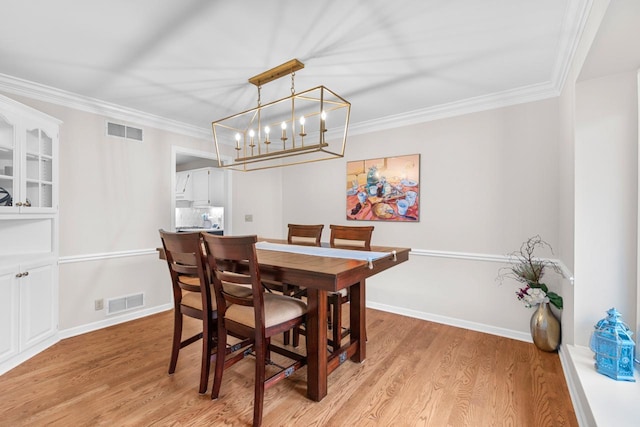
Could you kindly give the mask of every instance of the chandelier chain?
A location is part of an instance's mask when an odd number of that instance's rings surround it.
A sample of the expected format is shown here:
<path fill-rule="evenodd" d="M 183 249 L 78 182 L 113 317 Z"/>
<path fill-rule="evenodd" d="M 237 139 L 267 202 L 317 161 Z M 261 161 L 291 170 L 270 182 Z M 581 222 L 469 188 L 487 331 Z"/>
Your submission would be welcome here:
<path fill-rule="evenodd" d="M 295 86 L 294 84 L 295 72 L 292 72 L 291 75 L 291 94 L 294 95 L 295 95 Z"/>

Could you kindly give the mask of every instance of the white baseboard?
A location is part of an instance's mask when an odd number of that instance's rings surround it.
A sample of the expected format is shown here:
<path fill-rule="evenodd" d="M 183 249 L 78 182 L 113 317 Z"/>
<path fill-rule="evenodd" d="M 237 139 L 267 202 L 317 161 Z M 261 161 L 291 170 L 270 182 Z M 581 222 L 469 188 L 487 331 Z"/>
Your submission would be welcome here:
<path fill-rule="evenodd" d="M 0 375 L 5 373 L 21 364 L 37 354 L 60 341 L 60 340 L 105 328 L 111 326 L 158 313 L 173 309 L 173 304 L 170 303 L 138 311 L 125 313 L 119 316 L 114 316 L 104 320 L 76 327 L 58 331 L 58 333 L 17 355 L 1 363 L 0 364 Z"/>
<path fill-rule="evenodd" d="M 113 316 L 107 319 L 59 331 L 58 336 L 60 339 L 64 339 L 75 336 L 94 331 L 122 323 L 141 318 L 158 313 L 173 309 L 173 303 L 157 306 L 142 310 L 132 312 L 128 312 L 118 316 Z"/>
<path fill-rule="evenodd" d="M 504 337 L 532 343 L 533 342 L 530 334 L 479 323 L 462 320 L 430 313 L 393 306 L 367 301 L 367 307 L 383 311 L 434 322 L 447 325 L 476 331 Z"/>
<path fill-rule="evenodd" d="M 58 342 L 59 338 L 57 335 L 53 335 L 45 340 L 22 352 L 4 362 L 0 364 L 0 375 L 1 375 L 16 367 L 32 357 Z"/>

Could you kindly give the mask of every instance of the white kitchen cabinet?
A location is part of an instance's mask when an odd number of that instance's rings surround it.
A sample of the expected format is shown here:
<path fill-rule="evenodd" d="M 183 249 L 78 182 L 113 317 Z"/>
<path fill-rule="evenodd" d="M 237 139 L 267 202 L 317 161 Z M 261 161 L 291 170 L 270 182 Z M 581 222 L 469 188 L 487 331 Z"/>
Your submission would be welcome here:
<path fill-rule="evenodd" d="M 204 206 L 208 206 L 223 207 L 225 194 L 224 190 L 225 186 L 225 178 L 224 171 L 219 168 L 210 167 L 206 168 L 192 170 L 193 174 L 193 207 Z"/>
<path fill-rule="evenodd" d="M 193 201 L 193 186 L 192 171 L 181 171 L 176 173 L 176 183 L 175 196 L 176 200 Z"/>
<path fill-rule="evenodd" d="M 57 261 L 53 258 L 39 260 L 13 264 L 9 264 L 0 268 L 0 291 L 4 297 L 0 299 L 0 364 L 28 351 L 49 338 L 54 337 L 57 331 L 57 280 Z"/>
<path fill-rule="evenodd" d="M 58 120 L 18 103 L 8 98 L 0 96 L 0 213 L 40 213 L 55 212 L 57 208 L 57 176 L 58 130 L 60 122 Z"/>

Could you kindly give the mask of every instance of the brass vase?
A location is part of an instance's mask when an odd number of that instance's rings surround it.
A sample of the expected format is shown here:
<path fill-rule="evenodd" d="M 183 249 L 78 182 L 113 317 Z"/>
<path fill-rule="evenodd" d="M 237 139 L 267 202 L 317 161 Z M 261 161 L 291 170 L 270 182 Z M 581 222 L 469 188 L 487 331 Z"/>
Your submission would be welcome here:
<path fill-rule="evenodd" d="M 556 351 L 559 345 L 560 339 L 560 323 L 551 310 L 548 302 L 544 302 L 539 304 L 536 310 L 531 317 L 530 328 L 534 344 L 540 349 L 544 351 L 551 352 Z"/>

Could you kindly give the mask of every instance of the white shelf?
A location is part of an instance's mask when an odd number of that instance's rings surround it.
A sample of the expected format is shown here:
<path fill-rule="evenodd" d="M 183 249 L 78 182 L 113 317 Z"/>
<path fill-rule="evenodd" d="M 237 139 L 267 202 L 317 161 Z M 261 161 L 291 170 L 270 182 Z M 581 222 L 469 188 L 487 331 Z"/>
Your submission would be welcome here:
<path fill-rule="evenodd" d="M 626 427 L 637 426 L 640 413 L 638 406 L 640 402 L 640 376 L 636 368 L 634 375 L 636 382 L 622 381 L 615 380 L 597 372 L 594 363 L 594 354 L 588 347 L 567 345 L 568 350 L 587 400 L 590 411 L 597 426 L 607 426 Z"/>

